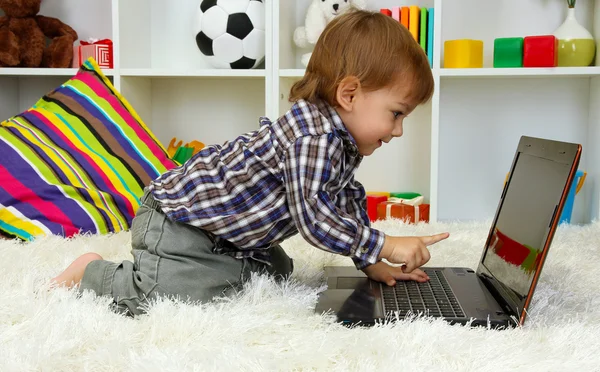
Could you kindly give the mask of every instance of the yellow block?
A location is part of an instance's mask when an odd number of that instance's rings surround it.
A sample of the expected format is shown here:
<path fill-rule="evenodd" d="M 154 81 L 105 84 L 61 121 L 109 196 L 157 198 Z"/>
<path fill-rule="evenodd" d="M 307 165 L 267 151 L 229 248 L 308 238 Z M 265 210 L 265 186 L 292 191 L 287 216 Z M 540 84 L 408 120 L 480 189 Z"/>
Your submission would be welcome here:
<path fill-rule="evenodd" d="M 390 192 L 371 191 L 369 191 L 365 194 L 372 196 L 385 196 L 389 198 L 390 196 Z"/>
<path fill-rule="evenodd" d="M 461 39 L 457 40 L 447 40 L 444 44 L 444 68 L 483 68 L 483 40 Z"/>

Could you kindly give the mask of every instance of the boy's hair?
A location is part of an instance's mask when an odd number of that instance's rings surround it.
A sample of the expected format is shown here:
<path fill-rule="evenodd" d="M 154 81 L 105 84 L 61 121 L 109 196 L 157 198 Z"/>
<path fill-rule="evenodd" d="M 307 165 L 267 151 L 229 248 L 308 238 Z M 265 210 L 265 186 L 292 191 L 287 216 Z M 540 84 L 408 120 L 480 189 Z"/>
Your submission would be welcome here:
<path fill-rule="evenodd" d="M 410 97 L 416 105 L 426 102 L 431 98 L 434 88 L 433 75 L 426 55 L 407 28 L 392 18 L 382 13 L 355 9 L 350 9 L 332 20 L 326 27 L 320 36 L 313 51 L 304 76 L 292 86 L 289 98 L 291 102 L 303 99 L 314 103 L 318 99 L 324 100 L 332 106 L 337 106 L 336 91 L 339 83 L 347 76 L 354 76 L 359 79 L 362 89 L 369 91 L 377 90 L 395 84 L 412 84 Z"/>

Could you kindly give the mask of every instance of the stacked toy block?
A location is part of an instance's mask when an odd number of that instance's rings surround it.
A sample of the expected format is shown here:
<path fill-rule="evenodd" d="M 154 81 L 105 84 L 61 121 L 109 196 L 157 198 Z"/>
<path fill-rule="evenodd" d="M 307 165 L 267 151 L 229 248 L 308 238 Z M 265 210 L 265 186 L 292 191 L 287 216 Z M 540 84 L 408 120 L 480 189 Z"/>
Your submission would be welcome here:
<path fill-rule="evenodd" d="M 401 192 L 397 193 L 391 192 L 367 192 L 367 211 L 370 221 L 384 220 L 390 218 L 395 218 L 404 220 L 410 223 L 425 222 L 429 222 L 429 215 L 430 205 L 425 203 L 422 194 L 411 192 Z"/>
<path fill-rule="evenodd" d="M 433 44 L 434 12 L 434 8 L 421 7 L 414 5 L 409 6 L 400 6 L 389 8 L 381 8 L 380 12 L 393 18 L 408 29 L 416 42 L 420 45 L 427 55 L 430 65 L 433 66 Z"/>

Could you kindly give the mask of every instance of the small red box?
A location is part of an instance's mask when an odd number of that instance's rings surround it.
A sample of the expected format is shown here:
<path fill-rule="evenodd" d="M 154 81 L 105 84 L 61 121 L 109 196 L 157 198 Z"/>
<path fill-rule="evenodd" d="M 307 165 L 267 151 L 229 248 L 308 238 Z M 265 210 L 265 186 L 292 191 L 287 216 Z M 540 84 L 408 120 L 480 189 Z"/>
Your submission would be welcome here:
<path fill-rule="evenodd" d="M 113 68 L 113 44 L 111 40 L 107 39 L 94 41 L 94 40 L 87 42 L 82 40 L 80 46 L 75 46 L 74 51 L 72 67 L 79 68 L 89 57 L 93 57 L 100 68 L 108 69 Z"/>
<path fill-rule="evenodd" d="M 543 35 L 539 36 L 530 36 L 524 37 L 523 56 L 523 67 L 557 67 L 558 57 L 557 51 L 558 47 L 558 39 L 552 35 Z"/>
<path fill-rule="evenodd" d="M 389 218 L 396 218 L 405 220 L 409 223 L 424 222 L 429 222 L 429 217 L 430 205 L 426 204 L 412 205 L 389 201 L 377 204 L 377 217 L 381 220 Z"/>
<path fill-rule="evenodd" d="M 380 11 L 380 13 L 387 15 L 391 17 L 392 15 L 392 11 L 390 9 L 386 8 L 381 8 Z"/>
<path fill-rule="evenodd" d="M 372 221 L 372 222 L 377 220 L 377 205 L 388 200 L 388 197 L 386 196 L 371 195 L 367 195 L 367 213 L 369 217 L 370 221 Z"/>

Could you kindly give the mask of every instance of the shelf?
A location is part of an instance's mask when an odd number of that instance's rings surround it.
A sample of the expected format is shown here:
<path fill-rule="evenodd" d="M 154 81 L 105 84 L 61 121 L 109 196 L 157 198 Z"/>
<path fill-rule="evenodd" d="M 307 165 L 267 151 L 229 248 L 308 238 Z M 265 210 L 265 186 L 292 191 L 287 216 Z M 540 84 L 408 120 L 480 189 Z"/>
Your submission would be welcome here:
<path fill-rule="evenodd" d="M 600 67 L 557 67 L 555 68 L 468 68 L 464 69 L 444 68 L 440 69 L 439 72 L 441 77 L 455 78 L 460 77 L 547 77 L 587 77 L 600 76 Z"/>
<path fill-rule="evenodd" d="M 290 77 L 299 78 L 303 76 L 305 72 L 305 69 L 280 69 L 279 72 L 279 76 L 282 77 Z"/>
<path fill-rule="evenodd" d="M 264 69 L 239 70 L 217 69 L 183 70 L 185 71 L 169 69 L 151 69 L 121 69 L 121 76 L 130 77 L 140 77 L 163 78 L 186 77 L 199 77 L 222 78 L 237 78 L 241 77 L 246 78 L 264 78 L 266 75 Z"/>
<path fill-rule="evenodd" d="M 77 68 L 10 68 L 6 67 L 4 68 L 0 68 L 0 76 L 72 76 L 76 74 L 78 70 Z M 114 75 L 114 69 L 107 69 L 103 71 L 105 75 L 110 76 Z"/>

